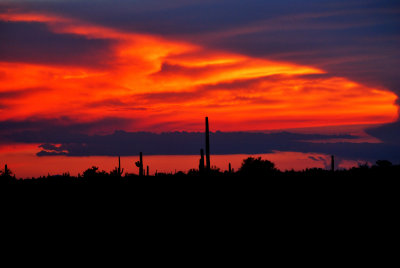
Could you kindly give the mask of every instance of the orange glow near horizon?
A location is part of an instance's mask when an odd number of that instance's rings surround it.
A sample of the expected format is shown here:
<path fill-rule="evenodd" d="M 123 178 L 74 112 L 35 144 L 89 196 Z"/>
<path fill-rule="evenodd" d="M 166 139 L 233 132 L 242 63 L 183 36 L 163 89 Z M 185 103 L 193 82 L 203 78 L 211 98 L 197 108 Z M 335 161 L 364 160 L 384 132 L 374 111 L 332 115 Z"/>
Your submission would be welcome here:
<path fill-rule="evenodd" d="M 0 14 L 0 20 L 11 21 L 32 21 L 46 24 L 56 34 L 67 33 L 89 38 L 104 38 L 114 41 L 109 55 L 95 55 L 100 59 L 104 59 L 104 66 L 82 66 L 79 61 L 73 65 L 37 64 L 22 62 L 0 62 L 0 92 L 13 92 L 12 97 L 0 100 L 0 107 L 5 106 L 0 114 L 0 120 L 23 120 L 29 118 L 52 118 L 67 117 L 78 122 L 88 122 L 108 117 L 132 120 L 131 124 L 120 128 L 130 131 L 202 131 L 202 118 L 207 115 L 212 119 L 214 130 L 239 131 L 365 124 L 379 124 L 395 121 L 397 117 L 396 95 L 389 91 L 360 84 L 343 77 L 323 77 L 324 71 L 316 68 L 285 62 L 270 61 L 222 51 L 216 51 L 185 42 L 170 40 L 157 36 L 125 32 L 46 14 Z"/>
<path fill-rule="evenodd" d="M 82 175 L 85 170 L 93 166 L 97 166 L 101 170 L 109 172 L 115 168 L 118 164 L 118 158 L 109 156 L 72 157 L 68 156 L 44 157 L 36 157 L 38 143 L 28 145 L 11 145 L 4 147 L 0 147 L 0 159 L 7 159 L 8 166 L 18 178 L 28 178 L 51 175 L 60 175 L 67 172 L 73 176 Z M 240 167 L 243 160 L 249 156 L 258 157 L 269 160 L 275 163 L 277 168 L 283 171 L 292 169 L 297 170 L 302 170 L 308 168 L 327 168 L 330 162 L 330 156 L 325 154 L 313 153 L 285 152 L 278 151 L 273 153 L 252 155 L 248 154 L 218 155 L 212 155 L 212 164 L 223 171 L 227 170 L 230 162 L 233 169 L 237 171 Z M 150 155 L 145 157 L 145 165 L 151 166 L 150 173 L 153 176 L 157 170 L 158 173 L 173 173 L 176 171 L 182 171 L 186 172 L 198 165 L 198 155 Z M 130 156 L 126 157 L 121 157 L 121 165 L 126 173 L 134 174 L 138 174 L 138 168 L 133 164 L 138 160 L 138 156 Z M 361 160 L 349 160 L 341 159 L 338 162 L 338 168 L 349 168 L 365 162 Z M 311 157 L 323 159 L 321 161 L 314 161 L 309 158 Z M 0 161 L 0 168 L 4 167 L 5 162 Z M 42 167 L 46 167 L 45 171 Z"/>

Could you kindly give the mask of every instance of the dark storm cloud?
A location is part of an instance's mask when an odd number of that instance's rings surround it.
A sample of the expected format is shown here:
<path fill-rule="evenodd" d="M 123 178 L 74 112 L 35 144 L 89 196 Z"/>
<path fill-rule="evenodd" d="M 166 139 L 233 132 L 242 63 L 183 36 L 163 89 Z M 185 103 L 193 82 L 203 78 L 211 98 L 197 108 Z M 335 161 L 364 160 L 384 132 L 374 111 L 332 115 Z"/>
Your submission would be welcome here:
<path fill-rule="evenodd" d="M 239 25 L 248 20 L 250 15 L 256 18 L 262 18 L 265 10 L 256 9 L 251 5 L 250 1 L 246 2 L 235 0 L 224 1 L 192 0 L 187 1 L 173 0 L 169 1 L 159 0 L 135 1 L 127 0 L 96 0 L 94 1 L 51 1 L 24 3 L 13 3 L 12 6 L 16 6 L 21 10 L 31 11 L 33 10 L 45 12 L 55 12 L 61 15 L 70 16 L 130 31 L 136 31 L 156 33 L 166 35 L 188 34 L 206 32 L 217 29 L 225 29 L 235 25 Z M 263 6 L 262 1 L 254 1 Z"/>
<path fill-rule="evenodd" d="M 155 103 L 183 103 L 192 100 L 197 100 L 203 98 L 207 98 L 210 94 L 214 94 L 217 91 L 226 91 L 231 92 L 234 90 L 247 90 L 248 93 L 251 88 L 258 86 L 261 82 L 275 79 L 279 76 L 270 77 L 266 77 L 254 79 L 238 80 L 226 82 L 196 86 L 195 89 L 191 91 L 181 92 L 176 92 L 172 91 L 168 92 L 161 92 L 138 94 L 132 95 L 131 97 L 134 101 L 127 103 L 119 103 L 119 105 L 133 105 L 135 102 L 140 101 Z M 258 97 L 250 97 L 243 95 L 232 94 L 224 100 L 228 102 L 233 100 L 246 101 L 247 103 L 258 104 L 275 104 L 283 101 L 278 99 Z M 208 107 L 215 107 L 215 104 L 209 104 Z M 221 107 L 226 105 L 222 104 L 216 104 Z M 268 90 L 265 87 L 264 90 Z"/>
<path fill-rule="evenodd" d="M 69 143 L 73 142 L 78 143 L 82 143 L 88 135 L 87 133 L 96 132 L 106 132 L 113 128 L 122 128 L 135 121 L 121 118 L 105 118 L 100 120 L 88 122 L 77 122 L 73 119 L 66 117 L 62 117 L 60 118 L 49 119 L 37 118 L 31 118 L 24 121 L 18 121 L 12 120 L 0 121 L 0 143 L 14 142 L 27 143 Z"/>
<path fill-rule="evenodd" d="M 28 88 L 16 90 L 12 90 L 4 91 L 0 92 L 0 102 L 3 100 L 13 99 L 15 98 L 27 96 L 33 94 L 47 90 L 49 90 L 47 88 L 39 87 L 34 87 L 32 88 Z"/>
<path fill-rule="evenodd" d="M 322 157 L 320 157 L 308 156 L 308 158 L 314 161 L 326 161 L 326 159 Z"/>
<path fill-rule="evenodd" d="M 392 145 L 400 145 L 400 140 L 399 136 L 400 130 L 400 122 L 393 122 L 395 123 L 387 124 L 382 126 L 369 129 L 366 130 L 367 133 L 373 136 L 378 138 L 387 144 Z"/>
<path fill-rule="evenodd" d="M 5 109 L 11 106 L 13 100 L 21 98 L 42 92 L 43 92 L 50 89 L 43 87 L 34 87 L 30 88 L 26 88 L 15 90 L 8 90 L 0 92 L 0 109 Z"/>
<path fill-rule="evenodd" d="M 56 34 L 51 32 L 45 24 L 29 22 L 8 22 L 0 21 L 0 31 L 1 35 L 0 50 L 0 61 L 36 63 L 47 64 L 78 65 L 85 65 L 93 67 L 100 67 L 105 65 L 110 60 L 111 46 L 114 41 L 102 39 L 88 39 L 79 35 L 69 34 Z"/>
<path fill-rule="evenodd" d="M 148 102 L 167 103 L 171 102 L 176 103 L 183 103 L 188 101 L 189 100 L 195 100 L 203 96 L 205 92 L 197 91 L 192 91 L 188 92 L 170 92 L 152 93 L 138 94 L 133 96 L 138 100 L 142 100 Z"/>
<path fill-rule="evenodd" d="M 345 135 L 323 135 L 301 134 L 283 132 L 270 134 L 260 133 L 232 132 L 216 132 L 210 134 L 212 154 L 254 154 L 271 153 L 275 151 L 291 151 L 307 153 L 313 153 L 332 154 L 343 159 L 363 160 L 374 161 L 378 159 L 388 159 L 394 162 L 400 162 L 400 146 L 396 145 L 363 143 L 352 143 L 351 140 L 356 137 Z M 101 155 L 108 156 L 125 155 L 123 156 L 136 155 L 141 151 L 148 155 L 190 155 L 197 154 L 203 146 L 204 134 L 199 133 L 176 132 L 159 134 L 144 132 L 131 132 L 117 131 L 110 135 L 98 136 L 83 136 L 81 142 L 61 143 L 61 147 L 53 144 L 42 146 L 42 150 L 36 155 L 41 156 L 59 155 L 76 156 L 96 156 Z M 305 140 L 323 140 L 331 138 L 347 138 L 349 142 L 334 143 L 312 142 L 308 142 Z"/>
<path fill-rule="evenodd" d="M 110 156 L 121 155 L 135 155 L 140 151 L 150 155 L 173 155 L 177 154 L 189 155 L 196 154 L 202 146 L 204 138 L 204 133 L 177 132 L 163 133 L 159 134 L 146 132 L 131 132 L 117 131 L 110 135 L 102 135 L 86 136 L 82 142 L 63 143 L 59 146 L 52 145 L 50 141 L 42 146 L 42 151 L 38 153 L 39 156 L 52 155 L 59 153 L 70 156 L 81 156 L 104 155 Z M 356 137 L 345 135 L 320 135 L 288 133 L 284 132 L 271 134 L 238 132 L 216 132 L 211 134 L 213 153 L 218 154 L 252 153 L 251 154 L 272 152 L 274 150 L 287 150 L 288 147 L 292 147 L 306 139 L 320 140 L 332 138 L 347 138 L 352 139 Z"/>
<path fill-rule="evenodd" d="M 77 123 L 69 118 L 47 119 L 31 119 L 27 121 L 0 121 L 0 141 L 7 143 L 41 143 L 37 156 L 63 155 L 70 156 L 98 156 L 135 155 L 141 151 L 149 155 L 190 155 L 197 154 L 200 148 L 204 147 L 204 133 L 190 132 L 175 132 L 161 133 L 116 131 L 112 134 L 94 135 L 88 133 L 98 133 L 99 129 L 109 130 L 111 128 L 116 129 L 120 126 L 134 123 L 134 121 L 120 118 L 110 118 L 88 123 Z M 395 134 L 387 136 L 385 129 L 378 129 L 370 132 L 388 142 L 382 143 L 352 143 L 358 137 L 350 135 L 332 135 L 306 134 L 283 132 L 271 133 L 231 132 L 211 132 L 211 139 L 212 154 L 255 154 L 270 153 L 276 151 L 290 151 L 308 153 L 332 154 L 343 159 L 376 161 L 378 159 L 387 159 L 393 162 L 400 162 L 400 144 L 397 140 Z M 341 139 L 347 142 L 326 142 L 331 139 Z"/>

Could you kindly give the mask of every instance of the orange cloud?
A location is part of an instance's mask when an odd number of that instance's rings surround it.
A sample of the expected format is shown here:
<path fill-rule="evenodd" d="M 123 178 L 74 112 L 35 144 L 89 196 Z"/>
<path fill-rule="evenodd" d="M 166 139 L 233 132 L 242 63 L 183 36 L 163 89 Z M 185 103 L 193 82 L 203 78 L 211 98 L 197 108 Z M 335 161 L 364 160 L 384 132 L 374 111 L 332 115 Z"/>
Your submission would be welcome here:
<path fill-rule="evenodd" d="M 96 55 L 107 60 L 106 67 L 99 69 L 80 66 L 79 62 L 72 66 L 40 64 L 0 62 L 0 92 L 16 92 L 29 88 L 43 89 L 27 94 L 15 94 L 13 98 L 0 99 L 0 120 L 22 120 L 33 117 L 48 118 L 67 116 L 81 122 L 96 120 L 106 117 L 119 117 L 127 119 L 142 119 L 134 123 L 129 130 L 169 131 L 174 130 L 202 130 L 202 118 L 207 115 L 212 118 L 214 126 L 221 130 L 256 130 L 334 125 L 370 124 L 391 122 L 397 119 L 396 95 L 392 92 L 355 83 L 345 78 L 324 76 L 325 71 L 312 67 L 254 58 L 222 51 L 214 51 L 192 44 L 149 35 L 125 32 L 80 21 L 44 14 L 0 14 L 0 20 L 24 22 L 34 21 L 47 24 L 54 34 L 74 34 L 88 38 L 101 38 L 115 41 L 109 55 Z"/>

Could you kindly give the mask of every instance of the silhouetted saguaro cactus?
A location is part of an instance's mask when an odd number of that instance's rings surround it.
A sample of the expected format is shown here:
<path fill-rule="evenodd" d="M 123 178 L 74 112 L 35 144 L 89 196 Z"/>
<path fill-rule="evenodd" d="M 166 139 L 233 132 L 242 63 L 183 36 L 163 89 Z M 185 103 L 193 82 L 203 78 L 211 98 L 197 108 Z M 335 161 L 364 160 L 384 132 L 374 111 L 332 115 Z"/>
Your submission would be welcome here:
<path fill-rule="evenodd" d="M 7 180 L 11 180 L 12 178 L 12 174 L 13 174 L 11 170 L 9 169 L 8 168 L 7 164 L 5 164 L 4 171 L 1 171 L 0 169 L 0 179 L 1 179 L 0 181 L 4 180 L 2 179 L 5 178 Z M 15 180 L 15 175 L 14 178 Z"/>
<path fill-rule="evenodd" d="M 139 169 L 139 176 L 144 176 L 143 160 L 142 153 L 141 151 L 140 153 L 140 157 L 139 161 L 138 161 L 135 163 L 136 165 Z"/>
<path fill-rule="evenodd" d="M 143 160 L 143 155 L 141 151 L 140 154 L 140 175 L 143 176 L 144 176 Z"/>
<path fill-rule="evenodd" d="M 118 156 L 118 176 L 121 177 L 124 169 L 121 170 L 121 165 L 120 156 Z"/>
<path fill-rule="evenodd" d="M 205 129 L 206 147 L 206 170 L 208 174 L 210 171 L 210 166 L 211 168 L 210 161 L 210 152 L 209 135 L 209 124 L 208 117 L 205 118 L 205 123 L 206 131 Z"/>
<path fill-rule="evenodd" d="M 147 170 L 146 175 L 149 176 L 149 166 L 147 164 Z"/>
<path fill-rule="evenodd" d="M 231 163 L 229 163 L 229 173 L 232 173 Z"/>
<path fill-rule="evenodd" d="M 201 157 L 199 163 L 199 170 L 200 174 L 203 174 L 204 172 L 204 167 L 205 169 L 204 164 L 205 164 L 204 159 L 204 151 L 202 148 L 200 151 L 200 155 Z"/>
<path fill-rule="evenodd" d="M 331 155 L 331 171 L 334 172 L 334 155 Z"/>

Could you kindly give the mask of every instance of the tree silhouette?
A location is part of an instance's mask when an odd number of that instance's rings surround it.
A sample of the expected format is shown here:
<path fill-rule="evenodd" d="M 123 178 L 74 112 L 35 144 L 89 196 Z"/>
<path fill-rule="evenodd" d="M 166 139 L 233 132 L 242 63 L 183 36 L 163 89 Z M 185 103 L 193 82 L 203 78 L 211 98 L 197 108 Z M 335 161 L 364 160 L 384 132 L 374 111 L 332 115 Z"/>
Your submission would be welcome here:
<path fill-rule="evenodd" d="M 104 177 L 108 175 L 107 174 L 105 171 L 99 171 L 99 168 L 95 166 L 92 166 L 92 167 L 88 169 L 83 172 L 83 177 L 86 178 Z"/>
<path fill-rule="evenodd" d="M 253 176 L 263 176 L 271 174 L 275 172 L 276 171 L 275 164 L 272 162 L 268 160 L 264 160 L 260 157 L 256 158 L 252 157 L 247 157 L 249 158 L 244 159 L 242 163 L 241 167 L 238 171 L 240 175 Z"/>
<path fill-rule="evenodd" d="M 387 168 L 392 166 L 393 165 L 390 161 L 386 160 L 377 160 L 376 163 L 377 166 L 381 168 Z"/>

